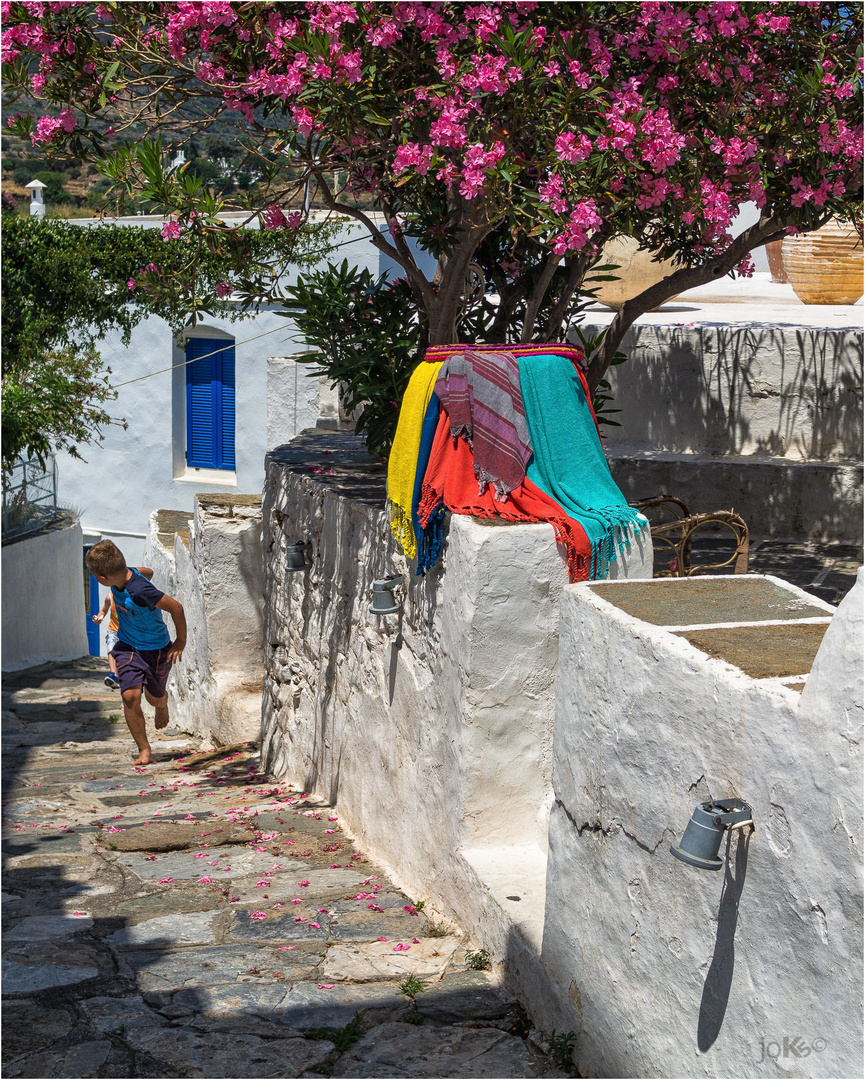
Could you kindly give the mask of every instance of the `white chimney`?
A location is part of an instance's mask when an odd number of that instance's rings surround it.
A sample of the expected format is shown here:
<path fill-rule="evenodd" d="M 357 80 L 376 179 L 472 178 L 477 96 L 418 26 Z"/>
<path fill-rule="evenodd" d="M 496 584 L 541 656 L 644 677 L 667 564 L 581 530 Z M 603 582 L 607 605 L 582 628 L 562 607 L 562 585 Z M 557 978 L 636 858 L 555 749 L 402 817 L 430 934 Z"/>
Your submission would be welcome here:
<path fill-rule="evenodd" d="M 30 192 L 30 217 L 44 217 L 46 208 L 43 199 L 42 191 L 47 185 L 35 179 L 25 186 Z"/>

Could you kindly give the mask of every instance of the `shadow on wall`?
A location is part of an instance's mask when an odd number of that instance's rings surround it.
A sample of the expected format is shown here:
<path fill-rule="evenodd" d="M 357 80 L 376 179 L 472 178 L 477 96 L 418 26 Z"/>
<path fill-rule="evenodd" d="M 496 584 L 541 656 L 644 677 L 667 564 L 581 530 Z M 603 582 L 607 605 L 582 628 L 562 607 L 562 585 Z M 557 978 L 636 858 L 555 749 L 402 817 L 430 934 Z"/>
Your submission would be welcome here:
<path fill-rule="evenodd" d="M 791 461 L 751 461 L 739 458 L 677 457 L 670 454 L 644 457 L 612 457 L 610 463 L 612 475 L 628 501 L 632 502 L 666 492 L 683 498 L 694 513 L 731 507 L 744 516 L 754 536 L 793 537 L 804 541 L 811 539 L 861 545 L 861 470 L 859 466 L 805 465 Z"/>
<path fill-rule="evenodd" d="M 744 830 L 736 830 L 737 845 L 735 855 L 735 873 L 730 870 L 731 862 L 730 858 L 733 833 L 727 832 L 727 847 L 724 864 L 724 883 L 719 908 L 716 939 L 713 957 L 704 984 L 697 1029 L 697 1046 L 704 1054 L 715 1043 L 724 1022 L 733 978 L 735 962 L 735 936 L 739 913 L 739 902 L 744 888 L 748 857 L 750 834 L 744 835 Z"/>
<path fill-rule="evenodd" d="M 859 460 L 862 435 L 862 398 L 861 363 L 857 335 L 789 327 L 746 326 L 664 327 L 632 327 L 623 345 L 630 362 L 613 370 L 614 391 L 623 427 L 609 434 L 610 446 L 624 445 L 668 452 L 784 456 L 797 460 Z"/>

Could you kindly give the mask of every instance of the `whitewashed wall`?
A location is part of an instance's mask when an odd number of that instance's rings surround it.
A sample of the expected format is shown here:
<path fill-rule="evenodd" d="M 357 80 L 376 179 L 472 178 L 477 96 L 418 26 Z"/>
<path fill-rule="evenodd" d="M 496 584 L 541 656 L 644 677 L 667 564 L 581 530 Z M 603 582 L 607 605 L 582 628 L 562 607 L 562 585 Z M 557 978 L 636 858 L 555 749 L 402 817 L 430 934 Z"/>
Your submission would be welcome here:
<path fill-rule="evenodd" d="M 88 654 L 88 644 L 85 625 L 85 606 L 82 529 L 77 522 L 2 546 L 2 670 L 13 671 L 48 662 L 72 660 Z"/>
<path fill-rule="evenodd" d="M 154 583 L 183 603 L 188 629 L 187 649 L 168 682 L 171 721 L 214 746 L 258 739 L 261 717 L 263 607 L 260 525 L 261 513 L 260 500 L 253 496 L 198 495 L 187 542 L 181 534 L 169 536 L 161 529 L 159 511 L 151 516 L 146 561 L 154 570 Z"/>
<path fill-rule="evenodd" d="M 681 638 L 626 614 L 603 598 L 612 594 L 570 586 L 563 591 L 554 764 L 555 802 L 551 818 L 543 960 L 554 984 L 549 1023 L 577 1034 L 577 1063 L 582 1075 L 695 1077 L 860 1076 L 862 1060 L 862 730 L 863 576 L 832 619 L 803 693 L 771 680 L 754 680 L 722 660 L 710 659 Z M 680 839 L 695 805 L 705 799 L 736 796 L 751 804 L 756 828 L 747 845 L 741 834 L 732 840 L 727 871 L 698 870 L 671 857 L 669 844 Z M 788 586 L 812 607 L 834 610 Z"/>
<path fill-rule="evenodd" d="M 796 325 L 796 307 L 767 310 L 726 306 L 712 315 L 670 314 L 664 323 L 642 321 L 630 329 L 621 346 L 629 362 L 611 369 L 610 380 L 621 427 L 604 430 L 613 477 L 631 501 L 664 493 L 681 497 L 697 512 L 735 507 L 756 535 L 862 543 L 862 479 L 861 452 L 863 433 L 862 329 Z M 583 332 L 592 335 L 604 329 L 589 316 Z M 777 323 L 779 311 L 789 312 L 784 326 Z M 676 317 L 689 322 L 675 326 Z"/>
<path fill-rule="evenodd" d="M 607 446 L 617 452 L 646 450 L 682 454 L 765 456 L 796 462 L 858 462 L 862 452 L 862 330 L 844 328 L 835 330 L 808 326 L 735 323 L 722 325 L 705 322 L 694 325 L 657 325 L 638 323 L 629 330 L 621 347 L 629 356 L 628 362 L 612 369 L 611 380 L 623 427 L 606 431 Z"/>
<path fill-rule="evenodd" d="M 261 494 L 264 478 L 264 453 L 317 421 L 317 379 L 307 377 L 308 368 L 285 358 L 303 349 L 294 322 L 267 310 L 235 321 L 206 317 L 193 334 L 236 339 L 236 471 L 223 477 L 208 471 L 185 470 L 186 389 L 183 348 L 178 347 L 165 320 L 150 316 L 137 326 L 128 347 L 122 345 L 119 334 L 110 333 L 96 345 L 112 372 L 112 383 L 123 384 L 109 412 L 127 422 L 127 428 L 107 426 L 101 445 L 83 448 L 84 460 L 57 454 L 58 496 L 61 502 L 80 511 L 83 530 L 92 538 L 109 537 L 119 545 L 131 564 L 142 563 L 150 512 L 155 508 L 193 511 L 197 491 Z M 334 242 L 341 245 L 329 258 L 382 273 L 381 260 L 362 227 L 347 223 Z M 120 227 L 159 227 L 161 219 L 131 219 Z M 296 282 L 297 270 L 286 275 L 285 285 Z"/>
<path fill-rule="evenodd" d="M 324 459 L 337 474 L 333 484 L 320 483 L 305 469 L 303 452 L 286 447 L 269 455 L 262 528 L 265 578 L 265 679 L 262 728 L 263 759 L 279 776 L 335 802 L 366 851 L 388 864 L 410 893 L 451 918 L 498 957 L 518 951 L 507 972 L 528 999 L 538 1000 L 543 973 L 529 959 L 540 947 L 547 820 L 551 795 L 551 743 L 558 644 L 558 600 L 568 575 L 549 525 L 505 525 L 452 516 L 442 565 L 422 579 L 413 577 L 385 521 L 382 468 L 362 453 L 353 466 L 337 453 Z M 400 615 L 378 617 L 369 613 L 371 582 L 394 573 L 404 574 L 407 592 Z M 651 575 L 651 545 L 644 535 L 615 571 L 637 576 Z M 311 543 L 309 570 L 285 575 L 285 547 L 298 539 Z M 356 446 L 351 437 L 321 434 L 320 447 Z M 504 898 L 516 890 L 523 897 L 519 905 Z"/>

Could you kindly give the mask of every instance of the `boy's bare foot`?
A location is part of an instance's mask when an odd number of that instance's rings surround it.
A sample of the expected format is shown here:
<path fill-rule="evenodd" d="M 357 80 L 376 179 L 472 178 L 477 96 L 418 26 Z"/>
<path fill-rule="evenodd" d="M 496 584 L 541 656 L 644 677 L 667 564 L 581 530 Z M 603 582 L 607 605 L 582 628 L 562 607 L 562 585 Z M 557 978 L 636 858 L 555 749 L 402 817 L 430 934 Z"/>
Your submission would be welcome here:
<path fill-rule="evenodd" d="M 150 748 L 140 751 L 138 757 L 132 761 L 132 765 L 149 765 L 152 761 L 152 754 Z"/>
<path fill-rule="evenodd" d="M 163 729 L 167 727 L 169 722 L 169 712 L 167 704 L 162 706 L 155 707 L 155 726 L 157 730 Z"/>

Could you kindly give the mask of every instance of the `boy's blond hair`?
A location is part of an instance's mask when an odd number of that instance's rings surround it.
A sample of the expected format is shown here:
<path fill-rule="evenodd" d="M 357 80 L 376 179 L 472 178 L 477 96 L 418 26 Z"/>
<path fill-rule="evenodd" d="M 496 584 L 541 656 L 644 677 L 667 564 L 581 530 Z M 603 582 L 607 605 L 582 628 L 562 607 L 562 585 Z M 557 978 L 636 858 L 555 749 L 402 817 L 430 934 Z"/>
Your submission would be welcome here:
<path fill-rule="evenodd" d="M 118 547 L 109 539 L 103 539 L 92 547 L 85 557 L 85 562 L 89 571 L 95 575 L 105 577 L 121 573 L 127 569 L 125 557 Z"/>

